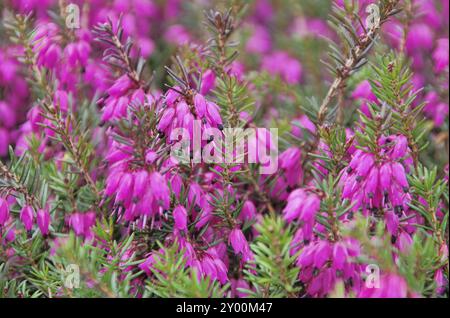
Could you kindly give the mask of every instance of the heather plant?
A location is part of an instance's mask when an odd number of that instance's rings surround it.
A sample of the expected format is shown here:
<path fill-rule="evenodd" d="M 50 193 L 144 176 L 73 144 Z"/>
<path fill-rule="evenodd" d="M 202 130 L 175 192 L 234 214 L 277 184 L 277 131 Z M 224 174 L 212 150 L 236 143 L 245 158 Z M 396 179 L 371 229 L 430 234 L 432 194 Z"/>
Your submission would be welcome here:
<path fill-rule="evenodd" d="M 194 1 L 167 0 L 63 1 L 3 0 L 0 5 L 0 297 L 189 297 L 215 298 L 256 297 L 260 298 L 353 297 L 365 298 L 448 297 L 448 214 L 449 1 L 440 0 Z"/>

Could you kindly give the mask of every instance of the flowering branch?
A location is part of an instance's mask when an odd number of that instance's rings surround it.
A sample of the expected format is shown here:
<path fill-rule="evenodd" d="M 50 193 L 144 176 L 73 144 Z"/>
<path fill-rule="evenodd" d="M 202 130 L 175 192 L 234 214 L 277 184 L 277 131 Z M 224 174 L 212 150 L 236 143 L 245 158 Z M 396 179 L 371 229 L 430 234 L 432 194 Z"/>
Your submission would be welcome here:
<path fill-rule="evenodd" d="M 345 85 L 346 80 L 350 77 L 351 74 L 363 66 L 366 62 L 365 58 L 368 53 L 374 44 L 380 32 L 382 24 L 386 22 L 389 17 L 394 15 L 400 11 L 396 7 L 400 0 L 383 0 L 379 2 L 380 12 L 379 22 L 372 25 L 368 30 L 360 23 L 364 31 L 362 35 L 358 36 L 354 33 L 354 28 L 351 24 L 342 14 L 340 9 L 335 10 L 331 16 L 342 33 L 350 33 L 348 40 L 353 44 L 347 57 L 343 59 L 339 56 L 334 56 L 341 66 L 331 71 L 338 75 L 334 80 L 320 106 L 317 117 L 318 126 L 322 126 L 326 118 L 331 102 L 336 95 Z"/>
<path fill-rule="evenodd" d="M 39 210 L 40 206 L 39 201 L 33 194 L 29 192 L 25 185 L 22 184 L 18 176 L 9 170 L 7 166 L 0 161 L 0 178 L 10 182 L 6 186 L 7 191 L 10 190 L 20 193 L 25 197 L 27 202 L 32 205 Z M 0 189 L 4 186 L 0 185 Z"/>
<path fill-rule="evenodd" d="M 29 30 L 31 15 L 26 16 L 16 15 L 6 25 L 9 30 L 13 32 L 11 39 L 14 43 L 18 43 L 24 47 L 24 63 L 29 66 L 36 81 L 32 81 L 38 92 L 43 95 L 39 104 L 44 111 L 42 115 L 51 121 L 52 124 L 45 126 L 53 131 L 59 136 L 62 143 L 71 156 L 74 161 L 76 166 L 81 173 L 85 181 L 98 199 L 99 192 L 94 181 L 91 176 L 86 165 L 89 160 L 90 152 L 90 147 L 85 137 L 81 135 L 74 138 L 71 134 L 71 129 L 75 129 L 77 125 L 73 119 L 73 115 L 69 114 L 64 119 L 62 116 L 60 105 L 54 105 L 53 98 L 54 93 L 46 78 L 52 76 L 48 74 L 36 64 L 36 57 L 33 50 L 32 39 L 33 34 Z"/>
<path fill-rule="evenodd" d="M 116 66 L 125 71 L 132 80 L 139 86 L 141 85 L 141 75 L 143 68 L 144 60 L 140 59 L 136 64 L 131 61 L 130 54 L 134 42 L 129 37 L 123 45 L 123 37 L 122 16 L 121 14 L 115 28 L 112 21 L 108 18 L 108 22 L 106 23 L 95 26 L 93 33 L 96 35 L 96 40 L 105 43 L 111 47 L 105 50 L 103 59 L 113 66 Z"/>

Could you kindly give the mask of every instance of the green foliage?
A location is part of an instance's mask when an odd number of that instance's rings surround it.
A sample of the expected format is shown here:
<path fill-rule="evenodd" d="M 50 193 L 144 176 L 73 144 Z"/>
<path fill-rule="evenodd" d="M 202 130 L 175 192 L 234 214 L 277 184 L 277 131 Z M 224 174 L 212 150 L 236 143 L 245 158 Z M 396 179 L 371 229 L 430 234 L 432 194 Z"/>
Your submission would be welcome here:
<path fill-rule="evenodd" d="M 426 229 L 431 230 L 436 241 L 439 246 L 443 244 L 444 237 L 445 233 L 448 233 L 448 219 L 449 215 L 448 202 L 448 181 L 438 178 L 437 173 L 437 168 L 430 170 L 423 166 L 419 165 L 415 173 L 409 177 L 410 189 L 414 199 L 408 204 L 411 208 L 419 213 L 426 221 L 426 225 L 416 225 Z M 437 214 L 439 210 L 443 214 L 443 218 L 438 218 Z M 445 197 L 447 205 L 442 202 Z"/>
<path fill-rule="evenodd" d="M 391 244 L 391 240 L 390 236 L 385 234 L 385 224 L 382 222 L 378 223 L 376 227 L 372 229 L 373 222 L 370 218 L 366 219 L 359 215 L 354 224 L 345 230 L 345 234 L 355 238 L 361 243 L 361 254 L 357 260 L 363 264 L 376 264 L 380 269 L 380 273 L 396 273 L 402 276 L 406 281 L 410 291 L 425 296 L 434 296 L 435 289 L 434 272 L 443 265 L 439 255 L 439 249 L 434 242 L 432 237 L 424 231 L 419 229 L 411 243 L 403 242 L 404 250 L 399 250 Z M 393 255 L 398 255 L 398 259 L 394 259 Z"/>
<path fill-rule="evenodd" d="M 434 280 L 435 271 L 442 266 L 438 250 L 431 237 L 424 232 L 420 232 L 419 234 L 414 236 L 412 245 L 405 251 L 399 253 L 398 269 L 400 274 L 406 279 L 409 287 L 423 295 L 429 297 L 435 297 L 436 284 Z"/>
<path fill-rule="evenodd" d="M 236 77 L 225 74 L 222 78 L 216 78 L 217 84 L 214 93 L 217 99 L 217 103 L 220 107 L 223 116 L 225 120 L 225 127 L 242 127 L 245 122 L 246 121 L 239 117 L 241 112 L 253 113 L 254 102 L 248 91 L 247 85 L 244 83 L 240 83 Z"/>
<path fill-rule="evenodd" d="M 33 54 L 31 44 L 31 40 L 35 34 L 36 30 L 30 27 L 33 21 L 33 17 L 32 12 L 26 15 L 22 15 L 18 14 L 15 15 L 8 11 L 5 11 L 5 19 L 2 25 L 6 30 L 8 35 L 11 42 L 15 44 L 23 45 L 25 50 L 23 56 L 19 56 L 18 60 L 24 64 L 33 65 Z"/>
<path fill-rule="evenodd" d="M 237 7 L 233 15 L 231 8 L 225 13 L 212 10 L 206 13 L 206 25 L 212 38 L 208 39 L 208 51 L 207 55 L 211 66 L 218 74 L 216 87 L 214 93 L 217 99 L 217 103 L 220 107 L 222 114 L 224 117 L 226 127 L 242 127 L 244 122 L 240 117 L 240 113 L 244 111 L 251 113 L 254 103 L 248 92 L 246 84 L 239 81 L 236 77 L 229 74 L 229 69 L 231 64 L 239 54 L 234 47 L 238 44 L 231 39 L 236 27 L 236 23 L 235 19 L 243 16 L 245 12 L 245 5 Z"/>
<path fill-rule="evenodd" d="M 226 68 L 236 59 L 238 52 L 232 48 L 237 44 L 230 41 L 235 29 L 235 20 L 236 14 L 232 14 L 232 9 L 228 9 L 225 13 L 219 11 L 211 10 L 205 13 L 206 20 L 205 24 L 212 37 L 208 40 L 209 46 L 209 52 L 208 56 L 217 73 L 222 75 L 226 73 Z M 242 15 L 245 8 L 243 5 L 239 10 L 239 14 Z"/>
<path fill-rule="evenodd" d="M 408 65 L 405 65 L 404 58 L 390 53 L 379 58 L 377 64 L 371 65 L 373 71 L 370 80 L 372 90 L 380 103 L 369 103 L 368 107 L 371 115 L 367 115 L 359 110 L 360 121 L 359 125 L 360 129 L 355 131 L 358 143 L 360 147 L 368 147 L 372 153 L 380 153 L 381 146 L 377 142 L 382 135 L 392 135 L 399 134 L 404 135 L 407 139 L 415 165 L 417 166 L 420 152 L 426 148 L 427 144 L 424 140 L 432 126 L 422 115 L 422 111 L 425 104 L 413 105 L 413 103 L 420 91 L 413 91 L 413 85 L 411 84 L 412 74 Z"/>
<path fill-rule="evenodd" d="M 210 203 L 214 208 L 214 215 L 216 215 L 223 219 L 225 225 L 230 229 L 234 228 L 237 223 L 236 221 L 242 209 L 243 201 L 239 201 L 230 191 L 227 186 L 223 191 L 216 190 L 214 194 L 212 194 L 212 200 Z M 223 172 L 219 172 L 213 168 L 211 168 L 212 171 L 216 171 L 216 173 L 223 177 L 226 183 L 230 188 L 231 184 L 229 167 L 225 167 L 225 165 L 222 165 Z"/>
<path fill-rule="evenodd" d="M 265 71 L 260 72 L 249 73 L 248 79 L 255 86 L 255 90 L 253 92 L 253 98 L 260 106 L 254 110 L 253 121 L 258 124 L 263 120 L 266 120 L 267 111 L 276 104 L 283 106 L 276 109 L 280 114 L 279 118 L 271 118 L 272 121 L 269 127 L 276 127 L 279 129 L 280 133 L 289 128 L 292 121 L 291 114 L 298 112 L 298 108 L 303 102 L 303 96 L 306 94 L 304 86 L 296 85 L 291 85 L 282 80 L 281 76 L 275 76 Z"/>
<path fill-rule="evenodd" d="M 339 185 L 339 178 L 329 174 L 328 177 L 321 179 L 317 176 L 315 178 L 316 185 L 319 193 L 322 194 L 321 207 L 321 211 L 326 213 L 318 213 L 316 216 L 316 220 L 326 228 L 330 236 L 323 239 L 328 239 L 332 241 L 338 241 L 340 238 L 340 225 L 339 218 L 348 213 L 354 213 L 350 212 L 352 205 L 346 200 L 342 200 L 341 195 L 341 189 Z M 323 234 L 316 233 L 320 236 Z"/>
<path fill-rule="evenodd" d="M 16 238 L 12 246 L 15 257 L 4 259 L 0 258 L 0 292 L 11 297 L 136 297 L 139 289 L 131 289 L 131 281 L 142 275 L 142 272 L 135 270 L 137 264 L 141 262 L 135 260 L 136 253 L 133 247 L 135 238 L 133 234 L 121 242 L 113 240 L 113 228 L 99 222 L 94 231 L 108 246 L 93 246 L 84 242 L 82 238 L 77 238 L 72 232 L 68 235 L 59 235 L 50 248 L 38 232 L 34 232 L 31 237 L 27 237 L 26 233 Z M 10 277 L 9 272 L 19 272 L 20 276 Z"/>
<path fill-rule="evenodd" d="M 405 64 L 405 58 L 392 53 L 380 57 L 377 65 L 372 65 L 373 73 L 370 79 L 372 90 L 382 105 L 386 110 L 386 115 L 389 120 L 384 121 L 385 129 L 394 134 L 401 134 L 407 137 L 414 156 L 418 156 L 418 153 L 424 149 L 427 145 L 424 140 L 432 127 L 426 119 L 421 117 L 423 109 L 426 104 L 422 103 L 418 105 L 412 105 L 421 90 L 414 91 L 414 87 L 412 83 L 412 75 L 409 65 Z M 371 105 L 375 108 L 378 106 Z"/>
<path fill-rule="evenodd" d="M 131 290 L 130 282 L 143 273 L 130 270 L 131 266 L 136 265 L 135 256 L 132 247 L 134 235 L 130 235 L 127 239 L 120 243 L 111 240 L 109 244 L 110 251 L 102 247 L 85 244 L 78 238 L 71 234 L 58 250 L 57 254 L 50 257 L 50 261 L 45 264 L 47 268 L 37 273 L 41 275 L 50 270 L 59 273 L 56 280 L 58 288 L 53 291 L 56 292 L 63 290 L 65 295 L 72 297 L 135 297 L 139 291 L 135 289 Z M 70 286 L 71 272 L 68 271 L 70 265 L 75 265 L 79 271 L 80 277 L 79 286 Z"/>
<path fill-rule="evenodd" d="M 386 22 L 389 17 L 398 13 L 399 9 L 396 8 L 399 2 L 398 0 L 381 0 L 376 3 L 379 9 L 379 20 L 370 26 L 365 26 L 362 19 L 359 15 L 355 2 L 346 2 L 343 8 L 335 4 L 329 19 L 330 25 L 341 38 L 341 48 L 332 42 L 330 42 L 330 51 L 329 56 L 332 62 L 322 62 L 335 78 L 329 89 L 319 108 L 317 103 L 314 99 L 310 99 L 309 105 L 311 109 L 317 109 L 317 115 L 311 118 L 321 126 L 326 121 L 333 121 L 336 113 L 339 119 L 341 121 L 343 112 L 342 107 L 342 96 L 346 81 L 353 74 L 363 67 L 367 62 L 367 57 L 379 35 L 381 25 Z M 338 95 L 338 103 L 334 106 L 330 107 L 333 100 Z M 356 31 L 359 27 L 364 31 L 361 35 Z"/>
<path fill-rule="evenodd" d="M 367 147 L 370 151 L 374 153 L 378 153 L 380 148 L 378 142 L 381 136 L 386 130 L 389 124 L 389 119 L 390 113 L 385 104 L 380 108 L 373 104 L 369 104 L 368 107 L 371 115 L 370 117 L 359 111 L 360 119 L 360 124 L 359 122 L 360 129 L 356 130 L 355 133 L 357 142 L 360 147 Z"/>
<path fill-rule="evenodd" d="M 10 161 L 8 167 L 0 161 L 0 193 L 3 197 L 4 194 L 10 194 L 16 197 L 18 204 L 22 207 L 28 204 L 37 209 L 45 205 L 49 196 L 49 186 L 47 182 L 43 177 L 43 173 L 39 164 L 27 153 L 24 153 L 21 157 L 16 157 L 11 147 L 10 150 Z"/>
<path fill-rule="evenodd" d="M 145 61 L 142 57 L 135 60 L 130 59 L 130 53 L 133 46 L 133 42 L 131 38 L 124 39 L 123 37 L 124 33 L 122 25 L 122 21 L 123 15 L 120 15 L 118 21 L 114 23 L 108 18 L 107 23 L 99 24 L 94 28 L 94 33 L 96 37 L 96 40 L 105 43 L 110 48 L 104 51 L 104 55 L 103 59 L 110 64 L 110 66 L 118 68 L 122 73 L 126 73 L 135 83 L 140 84 L 142 79 L 142 73 L 145 65 Z M 115 28 L 114 24 L 119 27 Z"/>
<path fill-rule="evenodd" d="M 227 11 L 209 11 L 206 16 L 210 38 L 205 47 L 182 46 L 173 62 L 180 68 L 178 74 L 167 67 L 168 79 L 181 87 L 189 101 L 201 86 L 202 72 L 212 68 L 217 76 L 214 89 L 206 98 L 219 104 L 225 128 L 264 124 L 279 127 L 285 147 L 298 146 L 315 161 L 313 166 L 302 154 L 305 190 L 318 196 L 322 202 L 315 220 L 325 231 L 314 231 L 315 236 L 333 243 L 349 236 L 358 239 L 363 250 L 358 261 L 364 264 L 376 262 L 383 271 L 400 275 L 406 279 L 409 288 L 420 295 L 435 296 L 434 273 L 443 268 L 448 278 L 448 261 L 438 251 L 448 239 L 448 181 L 439 178 L 437 168 L 429 169 L 420 164 L 418 154 L 427 147 L 426 138 L 433 125 L 421 116 L 424 104 L 415 105 L 414 100 L 421 91 L 413 91 L 411 70 L 405 59 L 391 54 L 384 55 L 371 67 L 365 66 L 383 23 L 397 12 L 398 0 L 379 0 L 381 22 L 367 31 L 355 1 L 344 1 L 344 8 L 334 7 L 329 22 L 339 38 L 338 43 L 331 43 L 327 61 L 322 62 L 333 76 L 327 95 L 321 70 L 315 63 L 322 57 L 326 41 L 291 37 L 274 38 L 274 46 L 300 59 L 308 72 L 301 85 L 288 85 L 279 77 L 263 72 L 249 71 L 243 80 L 231 74 L 230 69 L 238 54 L 237 31 L 245 15 L 245 1 L 230 0 L 231 9 Z M 53 131 L 48 147 L 55 153 L 65 151 L 63 157 L 52 160 L 39 152 L 42 136 L 30 135 L 30 151 L 18 158 L 11 149 L 8 165 L 0 163 L 0 197 L 14 196 L 18 203 L 11 206 L 13 220 L 1 235 L 15 228 L 16 239 L 0 243 L 0 297 L 222 297 L 231 295 L 230 286 L 203 276 L 186 263 L 185 251 L 173 240 L 174 220 L 170 209 L 163 211 L 143 228 L 116 221 L 121 204 L 102 197 L 104 166 L 96 154 L 96 147 L 101 141 L 93 129 L 106 133 L 101 126 L 96 95 L 89 101 L 84 95 L 84 84 L 80 83 L 79 96 L 69 96 L 69 111 L 65 113 L 55 101 L 54 94 L 58 85 L 51 71 L 37 66 L 32 41 L 35 31 L 31 27 L 31 16 L 8 15 L 4 25 L 13 43 L 24 47 L 24 55 L 18 59 L 27 66 L 27 78 L 33 90 L 33 97 L 47 123 L 43 128 Z M 251 297 L 297 297 L 305 295 L 305 287 L 298 281 L 299 269 L 295 263 L 298 254 L 292 255 L 294 228 L 286 224 L 279 214 L 286 201 L 277 199 L 272 190 L 283 172 L 268 176 L 260 176 L 257 164 L 180 165 L 167 168 L 167 142 L 155 128 L 159 119 L 156 105 L 147 101 L 129 105 L 128 117 L 117 121 L 108 128 L 108 134 L 117 142 L 133 149 L 130 171 L 142 168 L 164 174 L 176 170 L 183 180 L 179 197 L 172 193 L 170 200 L 172 206 L 188 202 L 189 182 L 195 182 L 206 188 L 216 220 L 198 230 L 196 226 L 202 216 L 200 207 L 191 205 L 187 210 L 189 216 L 197 214 L 197 219 L 188 224 L 188 231 L 179 231 L 195 247 L 199 258 L 204 250 L 226 240 L 225 233 L 237 227 L 253 240 L 250 246 L 255 258 L 242 270 L 239 257 L 229 252 L 229 278 L 245 278 L 251 285 L 249 289 L 239 291 Z M 416 166 L 408 175 L 412 200 L 408 206 L 426 219 L 425 225 L 414 224 L 418 229 L 409 248 L 399 252 L 386 232 L 386 225 L 373 215 L 343 224 L 338 219 L 346 214 L 350 220 L 352 204 L 341 198 L 340 173 L 346 166 L 353 139 L 348 140 L 342 118 L 347 92 L 369 75 L 373 91 L 380 102 L 369 104 L 370 116 L 360 113 L 360 129 L 355 129 L 358 145 L 379 153 L 378 139 L 381 135 L 402 134 L 407 136 Z M 114 31 L 112 20 L 95 28 L 100 41 L 108 45 L 104 58 L 111 68 L 129 76 L 147 94 L 154 82 L 144 82 L 145 59 L 130 59 L 132 40 L 123 38 L 123 28 Z M 34 224 L 34 231 L 24 232 L 18 217 L 21 208 L 28 203 L 36 210 L 50 203 L 51 220 L 50 234 L 44 238 Z M 74 235 L 66 222 L 72 213 L 95 210 L 97 223 L 94 227 L 95 244 Z M 299 11 L 286 14 L 295 17 L 309 14 L 324 15 L 331 1 L 325 0 L 310 3 L 288 0 L 288 7 Z M 291 135 L 292 119 L 304 113 L 317 124 L 317 135 L 302 127 L 301 138 Z M 239 216 L 246 199 L 254 202 L 261 217 L 241 224 Z M 152 54 L 153 63 L 162 68 L 173 50 L 157 38 L 158 52 Z M 293 20 L 283 18 L 283 2 L 274 1 L 274 19 L 269 28 L 287 27 Z M 148 275 L 138 268 L 150 250 L 154 259 Z M 222 187 L 202 182 L 205 170 L 215 173 Z M 72 288 L 72 273 L 68 269 L 73 265 L 80 271 L 80 285 Z M 158 160 L 150 165 L 144 159 L 147 149 L 157 150 Z M 244 64 L 250 69 L 259 67 L 262 62 L 249 53 L 245 58 L 254 60 Z M 211 227 L 220 230 L 214 239 L 205 241 L 204 236 Z M 64 28 L 64 17 L 52 12 L 50 16 Z M 74 40 L 71 32 L 61 33 L 62 42 Z M 249 123 L 239 117 L 244 111 L 253 117 Z M 278 116 L 265 116 L 273 108 L 279 110 Z M 237 145 L 243 137 L 238 134 L 233 136 Z M 335 295 L 346 295 L 342 285 Z M 258 236 L 249 230 L 256 223 Z M 303 61 L 307 55 L 313 56 L 307 63 Z M 327 147 L 318 149 L 321 141 Z M 311 87 L 309 76 L 316 83 Z M 96 179 L 90 175 L 95 168 Z M 313 94 L 324 98 L 306 97 Z M 157 82 L 164 82 L 164 74 Z"/>
<path fill-rule="evenodd" d="M 7 263 L 0 263 L 0 298 L 10 298 L 19 297 L 36 298 L 42 295 L 39 291 L 31 291 L 28 286 L 28 282 L 24 280 L 16 279 L 18 278 L 13 278 L 9 280 L 7 278 L 8 275 L 7 270 Z"/>
<path fill-rule="evenodd" d="M 1 271 L 0 275 L 0 293 L 7 293 L 9 297 L 38 297 L 46 295 L 46 290 L 41 289 L 33 283 L 34 273 L 45 262 L 47 254 L 46 247 L 43 239 L 36 231 L 31 237 L 27 237 L 26 234 L 16 238 L 14 244 L 10 244 L 0 246 L 0 267 Z M 14 253 L 15 257 L 9 257 L 8 253 Z M 10 275 L 19 271 L 20 275 Z M 41 284 L 48 284 L 44 280 Z M 1 290 L 1 286 L 3 286 L 4 290 Z"/>
<path fill-rule="evenodd" d="M 252 297 L 270 297 L 274 298 L 283 297 L 297 297 L 300 290 L 297 281 L 299 270 L 295 265 L 295 260 L 298 255 L 290 255 L 291 246 L 293 237 L 292 230 L 280 217 L 275 217 L 265 216 L 260 224 L 256 225 L 256 229 L 260 234 L 250 246 L 254 254 L 254 260 L 248 264 L 245 273 L 247 279 L 251 282 L 252 286 L 255 290 L 241 290 Z"/>

